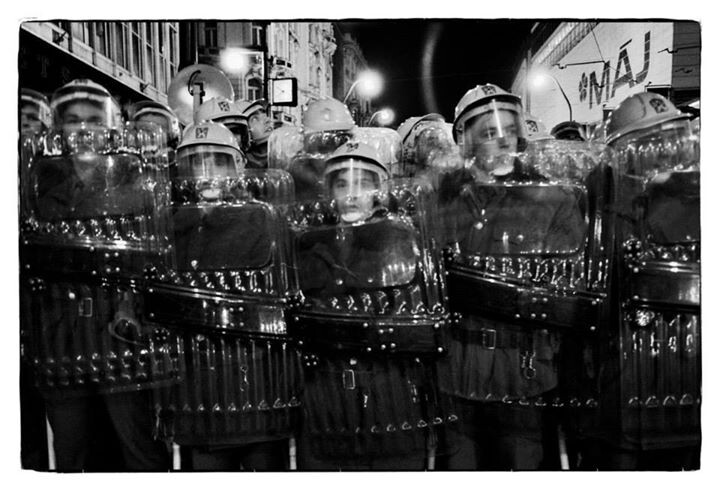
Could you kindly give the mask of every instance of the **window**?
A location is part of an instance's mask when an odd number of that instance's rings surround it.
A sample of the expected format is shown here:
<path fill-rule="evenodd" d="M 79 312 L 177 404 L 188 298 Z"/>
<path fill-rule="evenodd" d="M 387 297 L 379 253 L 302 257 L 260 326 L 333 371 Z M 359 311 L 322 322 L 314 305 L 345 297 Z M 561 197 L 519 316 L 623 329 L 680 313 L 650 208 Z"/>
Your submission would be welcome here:
<path fill-rule="evenodd" d="M 247 95 L 249 100 L 251 101 L 259 99 L 262 97 L 262 81 L 258 78 L 255 77 L 248 79 L 247 84 L 248 93 Z"/>
<path fill-rule="evenodd" d="M 204 47 L 218 47 L 218 25 L 217 21 L 208 21 L 204 23 Z"/>
<path fill-rule="evenodd" d="M 71 33 L 72 37 L 84 43 L 89 43 L 88 26 L 89 23 L 79 22 L 71 22 Z"/>
<path fill-rule="evenodd" d="M 321 87 L 322 75 L 321 61 L 319 53 L 315 51 L 314 57 L 314 61 L 315 71 L 314 84 L 319 88 Z"/>
<path fill-rule="evenodd" d="M 283 31 L 278 31 L 276 39 L 276 54 L 278 57 L 285 58 L 287 57 L 285 46 L 284 35 Z"/>
<path fill-rule="evenodd" d="M 105 56 L 109 56 L 110 52 L 110 41 L 106 23 L 102 22 L 94 22 L 93 25 L 93 47 L 96 51 Z"/>
<path fill-rule="evenodd" d="M 71 23 L 67 21 L 57 21 L 59 22 L 54 22 L 52 23 L 58 26 L 58 27 L 67 32 L 70 32 L 71 28 Z"/>
<path fill-rule="evenodd" d="M 155 53 L 153 48 L 153 44 L 155 28 L 155 24 L 151 22 L 145 22 L 145 31 L 144 44 L 145 48 L 144 65 L 145 80 L 153 85 L 158 86 L 156 79 L 155 60 Z"/>
<path fill-rule="evenodd" d="M 128 23 L 123 22 L 115 25 L 115 61 L 121 66 L 126 69 L 129 69 L 127 47 Z"/>
<path fill-rule="evenodd" d="M 168 60 L 171 68 L 170 75 L 174 75 L 177 71 L 177 67 L 179 60 L 179 56 L 177 48 L 178 34 L 178 26 L 175 24 L 169 26 L 169 43 Z"/>
<path fill-rule="evenodd" d="M 262 25 L 254 24 L 253 22 L 251 29 L 251 44 L 254 46 L 263 46 L 263 37 L 264 29 Z"/>
<path fill-rule="evenodd" d="M 158 44 L 157 42 L 158 60 L 159 62 L 157 72 L 157 82 L 156 86 L 161 92 L 166 92 L 168 76 L 167 72 L 168 54 L 166 47 L 166 38 L 168 31 L 165 23 L 160 23 L 157 25 L 158 37 L 157 35 Z"/>
<path fill-rule="evenodd" d="M 298 62 L 299 54 L 300 49 L 298 40 L 293 38 L 292 43 L 292 49 L 290 55 L 290 61 L 293 66 L 296 66 Z"/>
<path fill-rule="evenodd" d="M 131 56 L 132 66 L 131 70 L 133 74 L 143 78 L 142 56 L 141 33 L 141 22 L 131 22 Z"/>

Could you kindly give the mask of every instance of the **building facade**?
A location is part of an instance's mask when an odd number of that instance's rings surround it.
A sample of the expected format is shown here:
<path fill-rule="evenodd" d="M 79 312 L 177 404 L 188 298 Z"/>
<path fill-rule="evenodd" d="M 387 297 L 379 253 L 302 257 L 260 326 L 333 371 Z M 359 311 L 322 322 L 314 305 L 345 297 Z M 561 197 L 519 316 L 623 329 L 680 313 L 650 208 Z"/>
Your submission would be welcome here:
<path fill-rule="evenodd" d="M 271 107 L 274 118 L 286 123 L 299 124 L 303 107 L 313 100 L 333 96 L 342 100 L 358 74 L 367 64 L 358 43 L 348 34 L 342 34 L 334 24 L 329 22 L 234 22 L 212 21 L 148 22 L 24 22 L 20 30 L 19 76 L 21 86 L 37 90 L 50 97 L 57 88 L 76 78 L 90 78 L 106 87 L 123 106 L 146 98 L 167 104 L 167 90 L 174 75 L 183 67 L 196 63 L 205 63 L 222 69 L 233 85 L 236 99 L 254 100 L 268 97 L 268 78 L 295 77 L 298 83 L 298 103 L 296 107 Z M 359 124 L 372 113 L 370 102 L 353 94 L 347 102 Z M 339 33 L 342 49 L 336 45 Z"/>
<path fill-rule="evenodd" d="M 334 80 L 333 89 L 333 96 L 339 100 L 343 100 L 358 76 L 360 72 L 368 68 L 368 64 L 356 39 L 350 33 L 344 32 L 336 23 L 334 26 L 338 45 L 334 58 L 333 76 Z M 347 104 L 357 125 L 366 125 L 373 112 L 373 108 L 370 99 L 362 97 L 354 90 L 348 99 Z"/>
<path fill-rule="evenodd" d="M 182 23 L 181 35 L 185 40 L 182 47 L 189 52 L 181 54 L 185 64 L 202 63 L 218 67 L 226 74 L 233 87 L 236 99 L 248 99 L 253 100 L 265 97 L 265 65 L 267 22 L 186 21 Z"/>
<path fill-rule="evenodd" d="M 182 23 L 181 31 L 184 39 L 182 58 L 185 64 L 204 63 L 219 67 L 225 72 L 234 87 L 236 99 L 252 100 L 268 97 L 267 81 L 272 78 L 296 77 L 298 85 L 298 105 L 294 107 L 272 107 L 271 112 L 276 119 L 285 123 L 295 124 L 300 122 L 302 109 L 309 101 L 332 95 L 333 74 L 332 70 L 335 41 L 331 22 L 241 22 L 195 21 Z"/>
<path fill-rule="evenodd" d="M 332 24 L 327 22 L 279 22 L 270 24 L 268 31 L 268 64 L 269 78 L 296 77 L 298 82 L 298 107 L 273 107 L 272 111 L 276 119 L 293 124 L 300 122 L 302 109 L 310 102 L 319 98 L 333 96 L 333 55 L 337 49 Z"/>
<path fill-rule="evenodd" d="M 62 21 L 52 22 L 30 21 L 22 24 L 20 28 L 19 59 L 19 85 L 39 91 L 50 97 L 55 90 L 69 81 L 79 78 L 89 78 L 105 86 L 122 105 L 148 99 L 167 104 L 166 92 L 172 78 L 178 70 L 179 60 L 179 23 L 167 22 L 76 22 Z"/>
<path fill-rule="evenodd" d="M 593 123 L 602 120 L 627 97 L 638 92 L 651 91 L 663 94 L 677 105 L 700 101 L 700 27 L 698 22 L 557 22 L 547 30 L 540 22 L 534 28 L 528 43 L 527 56 L 517 72 L 512 88 L 513 92 L 523 95 L 526 109 L 539 118 L 550 128 L 562 121 L 570 119 L 570 109 L 562 93 L 564 91 L 572 111 L 572 120 Z M 546 75 L 537 79 L 539 72 Z"/>

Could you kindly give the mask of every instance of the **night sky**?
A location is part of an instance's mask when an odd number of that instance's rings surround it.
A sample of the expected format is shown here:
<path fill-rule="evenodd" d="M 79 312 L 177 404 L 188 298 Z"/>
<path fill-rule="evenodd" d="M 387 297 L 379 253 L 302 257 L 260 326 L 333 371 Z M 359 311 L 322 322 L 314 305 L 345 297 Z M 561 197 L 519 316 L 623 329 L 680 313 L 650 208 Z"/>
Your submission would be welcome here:
<path fill-rule="evenodd" d="M 383 74 L 385 81 L 384 92 L 372 102 L 376 108 L 388 106 L 394 109 L 396 113 L 395 127 L 408 117 L 427 113 L 434 109 L 444 115 L 447 121 L 452 121 L 455 105 L 466 91 L 476 85 L 488 82 L 509 90 L 515 74 L 523 55 L 524 46 L 535 20 L 375 20 L 371 21 L 340 22 L 341 28 L 353 34 L 359 42 L 369 66 L 378 70 Z M 429 39 L 437 38 L 433 57 L 427 48 Z M 423 55 L 428 63 L 423 75 Z M 436 101 L 433 109 L 432 93 Z"/>

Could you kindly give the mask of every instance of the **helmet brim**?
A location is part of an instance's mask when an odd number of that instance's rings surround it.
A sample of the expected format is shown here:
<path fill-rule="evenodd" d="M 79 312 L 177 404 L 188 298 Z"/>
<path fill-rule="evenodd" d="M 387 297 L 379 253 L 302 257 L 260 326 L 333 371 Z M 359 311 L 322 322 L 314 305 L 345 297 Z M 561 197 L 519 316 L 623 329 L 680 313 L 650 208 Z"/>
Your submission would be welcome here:
<path fill-rule="evenodd" d="M 683 119 L 690 119 L 690 115 L 682 113 L 676 113 L 671 115 L 659 114 L 651 118 L 640 120 L 619 129 L 609 134 L 606 138 L 606 143 L 610 144 L 615 141 L 624 136 L 635 132 L 644 130 L 653 126 Z"/>

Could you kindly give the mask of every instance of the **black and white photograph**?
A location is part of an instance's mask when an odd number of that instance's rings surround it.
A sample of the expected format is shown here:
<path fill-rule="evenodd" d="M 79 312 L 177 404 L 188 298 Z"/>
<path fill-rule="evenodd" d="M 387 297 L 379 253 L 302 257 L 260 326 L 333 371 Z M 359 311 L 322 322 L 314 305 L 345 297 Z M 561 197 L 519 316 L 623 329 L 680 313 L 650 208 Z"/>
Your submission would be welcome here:
<path fill-rule="evenodd" d="M 17 470 L 53 477 L 90 473 L 189 472 L 342 472 L 392 472 L 396 484 L 410 471 L 455 478 L 458 472 L 667 472 L 691 476 L 708 466 L 700 433 L 711 414 L 704 412 L 701 313 L 700 126 L 701 20 L 678 9 L 674 15 L 621 18 L 541 18 L 420 17 L 408 10 L 403 18 L 243 18 L 241 10 L 227 18 L 143 18 L 143 12 L 111 19 L 84 17 L 23 19 L 15 24 L 17 86 L 17 142 L 16 205 L 18 250 L 10 262 L 17 316 L 9 319 L 18 378 L 6 380 L 8 403 L 19 407 L 19 442 L 10 443 Z"/>

